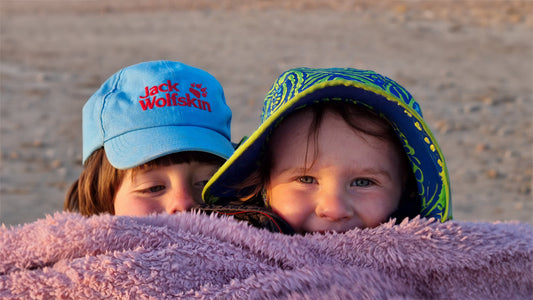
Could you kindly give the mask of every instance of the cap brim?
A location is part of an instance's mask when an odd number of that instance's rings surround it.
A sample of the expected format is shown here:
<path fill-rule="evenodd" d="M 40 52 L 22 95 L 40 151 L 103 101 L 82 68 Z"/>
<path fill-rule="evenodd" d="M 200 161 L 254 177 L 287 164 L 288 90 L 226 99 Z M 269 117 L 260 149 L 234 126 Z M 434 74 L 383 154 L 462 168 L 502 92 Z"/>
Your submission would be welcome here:
<path fill-rule="evenodd" d="M 450 199 L 449 179 L 443 155 L 433 135 L 419 112 L 409 106 L 392 94 L 369 85 L 353 81 L 340 79 L 323 82 L 307 89 L 290 100 L 277 110 L 242 144 L 222 167 L 218 170 L 207 184 L 204 190 L 204 197 L 205 201 L 219 197 L 237 197 L 241 196 L 235 188 L 257 168 L 260 154 L 265 143 L 271 132 L 283 118 L 297 110 L 310 105 L 317 101 L 342 101 L 356 103 L 372 109 L 390 122 L 398 134 L 413 167 L 414 172 L 420 187 L 422 186 L 425 197 L 445 199 Z M 429 215 L 432 210 L 445 211 L 443 218 L 448 219 L 449 202 L 443 207 L 426 207 L 421 215 Z M 243 195 L 250 191 L 243 190 Z M 438 200 L 435 205 L 442 205 Z"/>
<path fill-rule="evenodd" d="M 104 146 L 108 160 L 116 169 L 127 169 L 138 166 L 154 159 L 173 153 L 188 151 L 197 151 L 209 153 L 220 157 L 226 159 L 230 157 L 234 150 L 232 143 L 226 138 L 218 132 L 209 129 L 193 126 L 159 126 L 161 127 L 147 128 L 130 132 L 124 134 L 104 142 Z"/>

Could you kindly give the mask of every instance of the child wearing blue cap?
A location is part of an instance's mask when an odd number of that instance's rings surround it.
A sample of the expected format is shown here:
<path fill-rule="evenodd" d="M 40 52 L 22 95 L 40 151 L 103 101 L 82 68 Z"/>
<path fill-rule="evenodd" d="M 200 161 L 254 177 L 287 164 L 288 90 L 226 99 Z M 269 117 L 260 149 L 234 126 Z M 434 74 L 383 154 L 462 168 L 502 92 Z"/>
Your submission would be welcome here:
<path fill-rule="evenodd" d="M 239 207 L 205 205 L 200 195 L 206 182 L 234 151 L 230 133 L 231 111 L 226 103 L 222 86 L 213 76 L 204 71 L 179 62 L 167 61 L 150 61 L 126 67 L 110 77 L 88 101 L 83 108 L 83 157 L 84 169 L 78 180 L 72 185 L 66 196 L 63 209 L 80 213 L 86 216 L 103 213 L 122 215 L 142 216 L 157 213 L 175 213 L 193 209 L 209 214 L 228 215 L 257 227 L 264 228 L 276 232 L 283 232 L 290 227 L 279 217 L 261 209 L 243 209 Z"/>
<path fill-rule="evenodd" d="M 227 106 L 222 86 L 214 77 L 205 71 L 178 62 L 168 61 L 149 61 L 129 66 L 112 75 L 90 98 L 83 108 L 82 132 L 83 136 L 83 158 L 84 170 L 67 194 L 64 205 L 65 210 L 77 211 L 86 216 L 105 212 L 118 215 L 142 215 L 165 212 L 171 213 L 187 210 L 202 202 L 201 192 L 206 182 L 219 167 L 234 151 L 230 135 L 231 109 Z"/>
<path fill-rule="evenodd" d="M 276 81 L 265 99 L 260 126 L 235 152 L 208 182 L 203 193 L 204 201 L 212 203 L 224 203 L 236 198 L 257 204 L 263 202 L 292 226 L 297 233 L 337 231 L 342 232 L 355 228 L 375 227 L 393 217 L 399 221 L 416 216 L 433 217 L 443 222 L 452 218 L 449 179 L 444 157 L 433 135 L 424 120 L 419 105 L 406 90 L 395 82 L 374 72 L 347 68 L 316 69 L 298 68 L 284 72 Z"/>

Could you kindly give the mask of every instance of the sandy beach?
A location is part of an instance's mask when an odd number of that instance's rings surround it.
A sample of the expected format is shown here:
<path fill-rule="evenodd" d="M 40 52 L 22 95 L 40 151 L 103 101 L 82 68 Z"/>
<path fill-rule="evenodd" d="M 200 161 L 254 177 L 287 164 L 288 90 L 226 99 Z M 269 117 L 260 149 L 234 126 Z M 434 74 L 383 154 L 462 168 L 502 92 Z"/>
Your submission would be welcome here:
<path fill-rule="evenodd" d="M 450 173 L 454 219 L 468 221 L 517 221 L 533 223 L 533 2 L 484 0 L 472 1 L 449 0 L 445 1 L 328 1 L 324 0 L 198 1 L 74 1 L 2 1 L 0 5 L 0 223 L 11 225 L 27 223 L 62 210 L 64 193 L 81 172 L 81 110 L 84 103 L 108 77 L 123 67 L 143 61 L 165 59 L 180 61 L 204 69 L 214 75 L 223 84 L 227 101 L 233 111 L 232 138 L 235 143 L 258 127 L 263 98 L 278 75 L 291 67 L 350 67 L 374 70 L 397 81 L 409 90 L 421 105 L 425 118 L 437 138 L 446 158 Z"/>

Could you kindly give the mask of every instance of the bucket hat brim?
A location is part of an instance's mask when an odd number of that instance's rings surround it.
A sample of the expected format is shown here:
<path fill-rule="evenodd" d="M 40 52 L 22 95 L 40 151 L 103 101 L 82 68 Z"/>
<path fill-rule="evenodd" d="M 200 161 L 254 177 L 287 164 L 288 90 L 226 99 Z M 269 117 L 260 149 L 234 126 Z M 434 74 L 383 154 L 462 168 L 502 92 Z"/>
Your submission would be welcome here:
<path fill-rule="evenodd" d="M 210 129 L 194 126 L 163 126 L 143 129 L 129 132 L 104 142 L 104 148 L 109 160 L 116 169 L 128 169 L 137 166 L 166 155 L 180 152 L 195 151 L 209 153 L 220 157 L 226 159 L 230 157 L 234 150 L 233 145 L 226 137 L 219 133 Z"/>

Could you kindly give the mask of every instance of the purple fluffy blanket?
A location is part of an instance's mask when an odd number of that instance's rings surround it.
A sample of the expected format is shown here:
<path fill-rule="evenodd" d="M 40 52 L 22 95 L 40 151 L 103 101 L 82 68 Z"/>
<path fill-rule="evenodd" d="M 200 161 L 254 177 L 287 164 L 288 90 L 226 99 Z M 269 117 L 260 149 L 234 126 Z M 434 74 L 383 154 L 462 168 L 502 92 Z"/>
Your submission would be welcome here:
<path fill-rule="evenodd" d="M 288 236 L 260 230 L 226 217 L 219 218 L 195 213 L 150 216 L 138 218 L 105 215 L 86 218 L 76 214 L 59 213 L 22 226 L 0 229 L 0 299 L 107 299 L 112 298 L 141 299 L 191 298 L 218 299 L 477 299 L 531 299 L 533 292 L 533 227 L 523 223 L 477 223 L 451 221 L 443 224 L 424 219 L 416 219 L 397 225 L 388 223 L 372 229 L 355 229 L 343 234 L 320 234 L 301 236 Z"/>

